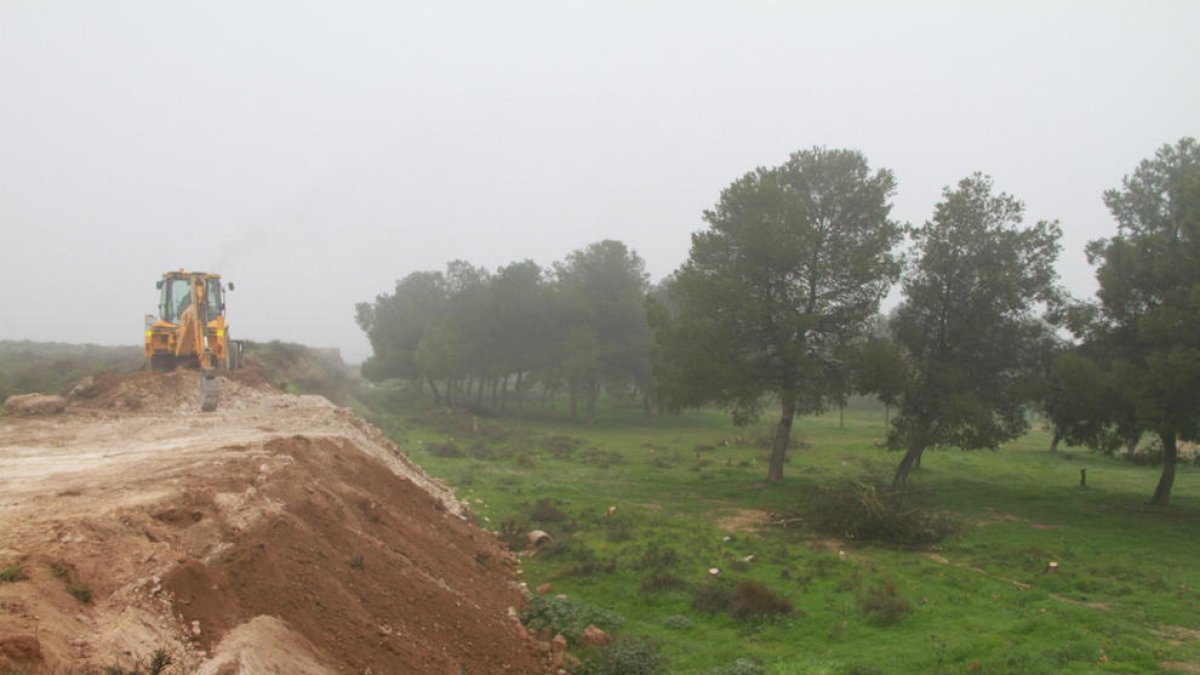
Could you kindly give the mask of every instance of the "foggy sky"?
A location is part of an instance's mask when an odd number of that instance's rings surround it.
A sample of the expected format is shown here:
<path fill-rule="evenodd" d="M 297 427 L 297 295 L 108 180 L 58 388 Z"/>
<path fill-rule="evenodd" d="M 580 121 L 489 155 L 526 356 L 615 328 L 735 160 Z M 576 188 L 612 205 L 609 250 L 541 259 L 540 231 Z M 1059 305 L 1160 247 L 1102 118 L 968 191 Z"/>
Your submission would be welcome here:
<path fill-rule="evenodd" d="M 1116 232 L 1100 196 L 1163 144 L 1200 134 L 1200 2 L 544 2 L 68 2 L 4 0 L 0 16 L 0 338 L 140 345 L 143 314 L 154 312 L 160 273 L 182 267 L 222 273 L 239 285 L 228 301 L 233 336 L 338 347 L 353 361 L 370 353 L 353 319 L 354 304 L 391 290 L 398 278 L 460 258 L 491 268 L 527 257 L 546 265 L 597 239 L 619 238 L 642 254 L 655 281 L 682 264 L 702 213 L 731 181 L 758 165 L 778 165 L 790 152 L 818 145 L 857 148 L 877 167 L 892 168 L 900 185 L 893 215 L 916 224 L 928 218 L 944 187 L 977 170 L 994 175 L 996 186 L 1026 202 L 1028 219 L 1059 219 L 1065 231 L 1060 269 L 1068 289 L 1090 296 L 1095 286 L 1082 252 L 1086 241 Z"/>

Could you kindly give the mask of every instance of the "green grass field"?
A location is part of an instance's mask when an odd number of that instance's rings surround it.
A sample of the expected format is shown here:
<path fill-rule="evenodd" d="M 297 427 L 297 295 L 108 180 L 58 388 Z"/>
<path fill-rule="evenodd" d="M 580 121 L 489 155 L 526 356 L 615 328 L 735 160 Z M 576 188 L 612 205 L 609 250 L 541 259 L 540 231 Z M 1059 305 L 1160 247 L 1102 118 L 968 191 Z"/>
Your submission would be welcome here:
<path fill-rule="evenodd" d="M 996 452 L 931 451 L 911 482 L 917 501 L 961 519 L 960 532 L 926 550 L 897 550 L 818 536 L 797 516 L 822 486 L 841 476 L 889 472 L 899 457 L 877 447 L 885 431 L 879 411 L 847 411 L 843 429 L 837 413 L 798 420 L 784 482 L 764 485 L 766 451 L 757 441 L 770 427 L 735 429 L 723 413 L 706 411 L 643 420 L 633 413 L 589 428 L 545 413 L 532 422 L 431 413 L 389 416 L 384 424 L 402 447 L 427 470 L 453 484 L 488 529 L 515 533 L 538 527 L 554 535 L 555 542 L 524 562 L 524 578 L 531 588 L 550 582 L 553 592 L 624 616 L 618 634 L 651 640 L 667 660 L 668 673 L 989 673 L 1200 672 L 1200 470 L 1181 466 L 1171 508 L 1160 512 L 1144 507 L 1158 477 L 1157 467 L 1140 467 L 1071 447 L 1050 455 L 1046 433 L 1036 431 Z M 796 609 L 791 615 L 746 619 L 693 609 L 694 592 L 716 584 L 707 570 L 720 568 L 719 581 L 755 580 L 784 596 Z M 868 598 L 883 599 L 893 613 L 865 610 Z M 1079 488 L 1079 469 L 1087 468 L 1088 488 Z"/>

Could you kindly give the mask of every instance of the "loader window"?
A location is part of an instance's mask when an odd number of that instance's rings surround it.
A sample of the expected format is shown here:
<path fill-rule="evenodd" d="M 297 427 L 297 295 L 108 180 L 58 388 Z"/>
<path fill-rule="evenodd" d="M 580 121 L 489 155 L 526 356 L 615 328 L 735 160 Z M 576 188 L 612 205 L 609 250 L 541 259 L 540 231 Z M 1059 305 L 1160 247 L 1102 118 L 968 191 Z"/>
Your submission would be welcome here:
<path fill-rule="evenodd" d="M 215 279 L 208 279 L 206 285 L 207 312 L 208 320 L 214 320 L 221 312 L 221 289 L 219 280 Z"/>
<path fill-rule="evenodd" d="M 189 281 L 185 279 L 170 279 L 163 285 L 160 303 L 160 317 L 165 321 L 171 323 L 177 323 L 181 314 L 191 302 L 191 294 Z"/>

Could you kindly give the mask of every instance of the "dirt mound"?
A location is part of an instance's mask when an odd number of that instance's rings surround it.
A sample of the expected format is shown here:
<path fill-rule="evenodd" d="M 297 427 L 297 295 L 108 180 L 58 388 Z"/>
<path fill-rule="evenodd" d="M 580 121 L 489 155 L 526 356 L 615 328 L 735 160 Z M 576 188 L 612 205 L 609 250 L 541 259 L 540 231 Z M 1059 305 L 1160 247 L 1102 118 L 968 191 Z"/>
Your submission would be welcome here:
<path fill-rule="evenodd" d="M 513 558 L 488 534 L 472 526 L 449 490 L 415 466 L 373 427 L 321 398 L 285 396 L 256 384 L 226 381 L 219 412 L 201 415 L 186 398 L 195 372 L 101 377 L 91 395 L 57 418 L 0 419 L 0 569 L 16 565 L 26 579 L 0 583 L 0 672 L 101 672 L 113 666 L 131 668 L 159 648 L 172 655 L 177 673 L 554 673 L 548 646 L 533 641 L 510 614 L 524 603 Z"/>
<path fill-rule="evenodd" d="M 168 373 L 161 373 L 145 371 L 125 374 L 104 373 L 96 377 L 93 383 L 76 397 L 77 405 L 95 409 L 153 413 L 186 413 L 199 408 L 200 377 L 199 370 L 178 369 Z M 217 376 L 221 393 L 221 405 L 241 409 L 256 405 L 264 394 L 278 393 L 253 372 L 230 377 L 228 372 Z"/>

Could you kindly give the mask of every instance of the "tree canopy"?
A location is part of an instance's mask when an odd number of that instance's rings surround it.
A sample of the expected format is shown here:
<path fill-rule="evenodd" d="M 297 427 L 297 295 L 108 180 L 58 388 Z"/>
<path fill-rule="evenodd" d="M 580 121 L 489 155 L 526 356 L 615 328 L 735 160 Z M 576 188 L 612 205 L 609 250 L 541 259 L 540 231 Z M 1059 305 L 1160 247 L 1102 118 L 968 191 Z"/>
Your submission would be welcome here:
<path fill-rule="evenodd" d="M 666 306 L 656 311 L 660 392 L 674 408 L 716 402 L 732 411 L 735 422 L 744 423 L 757 418 L 769 394 L 778 400 L 782 410 L 766 479 L 780 480 L 795 414 L 816 412 L 847 392 L 844 351 L 878 310 L 879 302 L 896 279 L 900 266 L 895 248 L 903 231 L 889 216 L 896 182 L 889 170 L 870 171 L 866 158 L 857 151 L 816 148 L 795 153 L 779 167 L 756 169 L 726 187 L 715 207 L 703 214 L 709 228 L 693 234 L 689 258 L 673 277 Z"/>
<path fill-rule="evenodd" d="M 1037 351 L 1048 329 L 1034 314 L 1037 305 L 1055 299 L 1055 268 L 1061 231 L 1056 222 L 1041 221 L 1031 226 L 1023 226 L 1023 203 L 1004 193 L 994 194 L 992 179 L 977 173 L 946 189 L 930 220 L 912 233 L 916 253 L 903 284 L 904 300 L 892 317 L 891 328 L 909 371 L 888 442 L 906 452 L 895 473 L 895 482 L 903 483 L 928 447 L 953 445 L 964 449 L 993 448 L 1027 430 L 1025 405 L 1037 394 Z"/>
<path fill-rule="evenodd" d="M 1186 137 L 1174 145 L 1162 146 L 1153 158 L 1142 161 L 1133 174 L 1125 177 L 1121 188 L 1108 190 L 1103 197 L 1119 228 L 1115 237 L 1093 241 L 1088 246 L 1089 261 L 1096 266 L 1097 302 L 1076 308 L 1072 327 L 1084 343 L 1056 364 L 1069 393 L 1079 404 L 1062 415 L 1063 422 L 1078 438 L 1101 444 L 1106 434 L 1132 440 L 1148 432 L 1157 436 L 1163 451 L 1163 470 L 1150 504 L 1168 505 L 1178 459 L 1178 441 L 1200 439 L 1200 143 Z M 1098 400 L 1095 390 L 1110 391 L 1114 395 Z"/>

